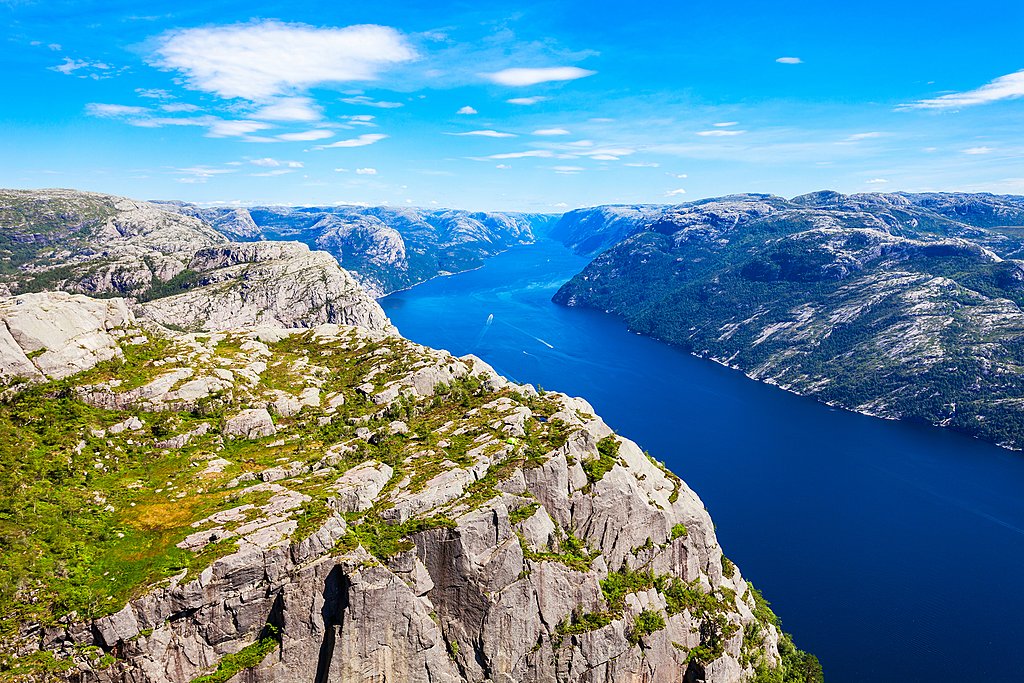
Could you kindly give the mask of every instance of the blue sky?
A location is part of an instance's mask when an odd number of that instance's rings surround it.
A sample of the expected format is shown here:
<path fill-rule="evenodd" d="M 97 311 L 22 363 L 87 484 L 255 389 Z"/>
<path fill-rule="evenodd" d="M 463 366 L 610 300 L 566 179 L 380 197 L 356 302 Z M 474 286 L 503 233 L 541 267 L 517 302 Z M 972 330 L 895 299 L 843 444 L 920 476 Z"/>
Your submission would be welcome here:
<path fill-rule="evenodd" d="M 1024 193 L 1024 52 L 1020 50 L 1024 2 L 813 2 L 598 2 L 269 2 L 148 3 L 0 0 L 5 37 L 0 46 L 6 96 L 0 104 L 0 187 L 75 187 L 136 197 L 213 202 L 318 204 L 357 203 L 548 211 L 605 203 L 671 203 L 736 192 L 768 192 L 789 196 L 826 187 L 843 191 L 960 190 Z"/>

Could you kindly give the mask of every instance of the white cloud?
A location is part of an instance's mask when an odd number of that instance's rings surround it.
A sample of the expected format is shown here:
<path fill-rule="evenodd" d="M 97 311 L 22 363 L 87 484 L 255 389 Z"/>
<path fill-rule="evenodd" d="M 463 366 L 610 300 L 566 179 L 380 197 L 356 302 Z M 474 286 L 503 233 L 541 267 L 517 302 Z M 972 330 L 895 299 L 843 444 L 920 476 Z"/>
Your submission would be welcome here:
<path fill-rule="evenodd" d="M 803 62 L 801 58 L 795 57 L 778 57 L 775 61 L 781 64 L 791 65 L 802 64 Z"/>
<path fill-rule="evenodd" d="M 866 184 L 887 184 L 889 181 L 883 178 L 875 178 L 866 181 L 865 180 Z"/>
<path fill-rule="evenodd" d="M 478 130 L 456 133 L 446 133 L 447 135 L 458 136 L 474 136 L 494 138 L 506 138 L 517 137 L 515 134 L 497 131 L 487 129 L 489 130 Z"/>
<path fill-rule="evenodd" d="M 611 154 L 599 153 L 591 156 L 591 158 L 595 160 L 606 161 L 614 161 L 619 160 L 619 157 Z"/>
<path fill-rule="evenodd" d="M 283 161 L 268 157 L 250 160 L 251 164 L 262 167 L 274 168 L 279 167 L 285 167 L 294 169 L 299 168 L 303 168 L 303 162 L 297 161 Z"/>
<path fill-rule="evenodd" d="M 198 106 L 192 104 L 182 103 L 170 103 L 159 106 L 164 111 L 170 113 L 189 113 L 201 110 Z"/>
<path fill-rule="evenodd" d="M 342 116 L 341 118 L 349 123 L 361 125 L 375 125 L 371 123 L 375 118 L 374 115 L 363 114 L 361 115 L 350 115 Z"/>
<path fill-rule="evenodd" d="M 246 120 L 218 120 L 211 123 L 206 137 L 228 137 L 243 136 L 272 127 L 268 123 Z"/>
<path fill-rule="evenodd" d="M 665 174 L 668 175 L 674 178 L 680 179 L 684 179 L 688 178 L 688 174 L 684 174 L 669 173 Z"/>
<path fill-rule="evenodd" d="M 96 80 L 108 78 L 114 75 L 113 67 L 103 62 L 82 60 L 77 60 L 66 57 L 63 63 L 48 68 L 66 75 L 70 75 L 82 78 L 90 78 Z"/>
<path fill-rule="evenodd" d="M 399 108 L 404 106 L 401 102 L 379 101 L 364 95 L 358 95 L 352 97 L 342 98 L 341 101 L 348 104 L 386 109 Z"/>
<path fill-rule="evenodd" d="M 457 110 L 456 114 L 461 115 L 473 115 L 478 114 L 478 111 L 472 107 L 467 105 L 462 107 L 458 110 Z"/>
<path fill-rule="evenodd" d="M 275 100 L 262 107 L 250 116 L 256 119 L 275 121 L 294 121 L 303 122 L 316 121 L 322 119 L 322 112 L 312 99 L 307 97 L 288 97 Z"/>
<path fill-rule="evenodd" d="M 576 174 L 580 172 L 586 170 L 582 167 L 576 166 L 555 166 L 551 168 L 557 173 L 562 174 Z"/>
<path fill-rule="evenodd" d="M 617 157 L 633 155 L 636 151 L 635 149 L 622 147 L 623 148 L 600 148 L 592 150 L 579 151 L 579 153 L 586 156 L 590 156 L 593 158 L 597 158 L 603 156 L 612 156 Z"/>
<path fill-rule="evenodd" d="M 131 118 L 126 121 L 130 126 L 145 128 L 158 128 L 168 126 L 207 126 L 217 119 L 213 117 L 205 116 L 199 117 L 145 117 Z"/>
<path fill-rule="evenodd" d="M 551 158 L 555 156 L 555 154 L 548 150 L 527 150 L 529 151 L 506 153 L 490 155 L 490 156 L 486 158 L 498 160 L 524 158 Z"/>
<path fill-rule="evenodd" d="M 948 94 L 935 98 L 925 99 L 912 103 L 900 105 L 897 109 L 952 109 L 989 103 L 1004 100 L 1016 99 L 1024 97 L 1024 69 L 997 78 L 982 87 L 968 91 Z"/>
<path fill-rule="evenodd" d="M 231 169 L 215 168 L 207 166 L 195 166 L 193 167 L 179 168 L 174 170 L 180 174 L 184 174 L 184 177 L 178 178 L 178 182 L 185 183 L 205 183 L 208 179 L 218 175 L 234 173 L 236 169 Z"/>
<path fill-rule="evenodd" d="M 388 137 L 387 135 L 379 134 L 364 134 L 351 139 L 342 140 L 326 145 L 319 146 L 314 149 L 320 150 L 334 148 L 351 148 L 371 145 Z"/>
<path fill-rule="evenodd" d="M 276 169 L 268 171 L 257 173 L 248 174 L 252 177 L 274 177 L 292 173 L 295 171 L 291 169 Z"/>
<path fill-rule="evenodd" d="M 373 168 L 365 167 L 367 168 L 357 168 L 355 172 L 359 175 L 377 175 L 377 169 Z"/>
<path fill-rule="evenodd" d="M 387 66 L 415 59 L 417 55 L 404 36 L 393 28 L 376 25 L 359 25 L 340 28 L 319 28 L 307 25 L 274 21 L 257 21 L 248 23 L 170 31 L 161 36 L 152 58 L 153 65 L 182 73 L 190 87 L 228 98 L 241 98 L 258 101 L 321 84 L 375 80 L 381 70 Z"/>
<path fill-rule="evenodd" d="M 130 116 L 136 116 L 148 114 L 151 111 L 143 107 L 116 104 L 98 103 L 88 103 L 86 106 L 86 111 L 89 115 L 107 118 L 112 118 Z"/>
<path fill-rule="evenodd" d="M 665 193 L 665 196 L 668 197 L 680 196 L 686 194 L 686 190 L 682 188 L 670 190 Z"/>
<path fill-rule="evenodd" d="M 532 135 L 543 136 L 554 136 L 569 135 L 571 132 L 563 128 L 547 128 L 545 129 L 538 129 L 533 131 Z"/>
<path fill-rule="evenodd" d="M 284 141 L 314 141 L 329 138 L 335 136 L 333 131 L 321 129 L 314 129 L 314 130 L 292 133 L 287 133 L 276 135 L 277 139 Z"/>
<path fill-rule="evenodd" d="M 549 99 L 549 98 L 542 96 L 532 96 L 534 97 L 512 98 L 505 101 L 508 103 L 523 106 L 530 106 Z"/>
<path fill-rule="evenodd" d="M 858 133 L 849 136 L 844 140 L 847 142 L 855 142 L 867 139 L 873 139 L 883 137 L 885 134 L 881 132 L 873 131 L 871 132 Z"/>
<path fill-rule="evenodd" d="M 497 164 L 494 168 L 501 169 L 507 169 L 511 168 L 511 166 L 507 164 Z"/>
<path fill-rule="evenodd" d="M 713 130 L 698 131 L 696 135 L 704 137 L 728 137 L 741 135 L 745 133 L 745 130 L 725 129 L 711 129 Z"/>
<path fill-rule="evenodd" d="M 169 91 L 162 89 L 140 88 L 136 88 L 135 91 L 138 96 L 151 99 L 173 99 L 172 95 Z"/>
<path fill-rule="evenodd" d="M 973 147 L 962 150 L 963 154 L 974 155 L 985 155 L 990 153 L 994 151 L 993 148 L 985 146 L 976 146 L 978 147 Z"/>
<path fill-rule="evenodd" d="M 712 126 L 717 127 L 730 127 L 738 125 L 738 122 L 734 121 L 730 121 L 728 122 L 721 122 L 713 123 Z"/>
<path fill-rule="evenodd" d="M 629 163 L 623 164 L 628 167 L 643 168 L 656 168 L 660 167 L 660 164 L 656 162 L 631 162 Z"/>
<path fill-rule="evenodd" d="M 519 87 L 549 82 L 575 80 L 593 75 L 597 72 L 576 67 L 549 67 L 545 68 L 511 68 L 492 73 L 480 74 L 485 78 L 496 84 Z"/>

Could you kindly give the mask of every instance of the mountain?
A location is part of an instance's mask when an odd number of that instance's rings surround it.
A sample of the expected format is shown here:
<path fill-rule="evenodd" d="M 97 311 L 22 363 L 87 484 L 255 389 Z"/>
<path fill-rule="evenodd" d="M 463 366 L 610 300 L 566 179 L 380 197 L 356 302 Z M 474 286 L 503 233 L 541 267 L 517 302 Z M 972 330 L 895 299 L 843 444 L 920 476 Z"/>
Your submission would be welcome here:
<path fill-rule="evenodd" d="M 205 222 L 153 204 L 120 197 L 67 190 L 16 191 L 0 189 L 0 294 L 61 290 L 105 297 L 130 296 L 135 313 L 183 329 L 221 329 L 258 324 L 309 326 L 325 323 L 361 324 L 378 330 L 391 327 L 381 308 L 329 254 L 310 251 L 306 245 L 297 242 L 267 243 L 232 243 Z"/>
<path fill-rule="evenodd" d="M 918 420 L 953 428 L 1014 448 L 1024 448 L 1024 271 L 1022 234 L 1024 198 L 983 194 L 842 194 L 826 191 L 788 199 L 765 195 L 738 195 L 666 207 L 604 207 L 567 213 L 552 231 L 577 251 L 604 251 L 555 295 L 555 301 L 621 314 L 631 328 L 741 370 L 752 377 L 837 406 L 887 418 Z M 631 226 L 622 225 L 622 215 L 634 216 Z M 607 229 L 608 216 L 618 223 Z"/>
<path fill-rule="evenodd" d="M 129 300 L 40 291 L 0 299 L 0 374 L 6 386 L 0 408 L 0 636 L 0 680 L 112 683 L 374 681 L 703 681 L 715 683 L 822 680 L 817 660 L 795 649 L 768 606 L 721 551 L 708 512 L 686 484 L 633 443 L 613 433 L 584 400 L 509 383 L 474 356 L 459 358 L 411 343 L 391 331 L 326 323 L 306 330 L 263 326 L 187 334 L 135 316 Z"/>
<path fill-rule="evenodd" d="M 546 232 L 558 217 L 544 214 L 469 212 L 461 210 L 347 206 L 313 207 L 255 207 L 249 208 L 203 207 L 180 202 L 168 202 L 160 205 L 183 214 L 199 218 L 229 238 L 241 240 L 297 240 L 315 249 L 329 252 L 375 296 L 381 296 L 419 283 L 436 276 L 478 268 L 488 258 L 517 245 L 532 243 L 537 234 Z"/>

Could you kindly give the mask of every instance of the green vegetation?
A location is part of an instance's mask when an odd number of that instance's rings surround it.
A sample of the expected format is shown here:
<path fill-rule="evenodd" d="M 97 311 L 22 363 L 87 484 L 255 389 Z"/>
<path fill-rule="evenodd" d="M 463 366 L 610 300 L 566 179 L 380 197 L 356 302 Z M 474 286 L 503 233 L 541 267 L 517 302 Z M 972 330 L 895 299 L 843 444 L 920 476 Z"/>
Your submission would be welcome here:
<path fill-rule="evenodd" d="M 516 524 L 526 520 L 533 516 L 539 508 L 541 506 L 535 502 L 521 507 L 514 510 L 509 513 L 509 520 L 511 524 Z"/>
<path fill-rule="evenodd" d="M 525 558 L 534 561 L 551 561 L 558 562 L 574 570 L 584 572 L 589 570 L 593 561 L 597 554 L 590 552 L 586 546 L 585 542 L 575 536 L 571 529 L 563 532 L 556 528 L 554 549 L 546 551 L 537 551 L 532 549 L 521 534 L 519 536 L 520 544 Z"/>
<path fill-rule="evenodd" d="M 597 445 L 598 455 L 597 459 L 585 460 L 582 465 L 590 484 L 598 482 L 619 462 L 618 453 L 620 445 L 616 437 L 611 435 L 601 439 Z"/>
<path fill-rule="evenodd" d="M 681 537 L 686 537 L 688 534 L 688 529 L 685 524 L 681 523 L 677 523 L 672 527 L 670 539 L 675 540 Z"/>
<path fill-rule="evenodd" d="M 257 641 L 235 653 L 224 656 L 213 673 L 194 678 L 191 683 L 225 683 L 242 671 L 256 667 L 272 652 L 279 646 L 280 635 L 277 628 L 267 625 Z"/>
<path fill-rule="evenodd" d="M 632 644 L 636 644 L 645 636 L 665 628 L 665 622 L 663 617 L 660 613 L 649 610 L 644 610 L 635 618 L 632 627 L 627 634 L 627 638 Z"/>
<path fill-rule="evenodd" d="M 368 551 L 379 559 L 384 560 L 396 554 L 412 549 L 414 545 L 408 536 L 438 528 L 454 528 L 457 524 L 447 517 L 441 516 L 419 519 L 411 519 L 401 524 L 393 524 L 371 515 L 365 518 L 349 532 Z"/>
<path fill-rule="evenodd" d="M 571 616 L 569 620 L 559 623 L 556 628 L 556 632 L 560 635 L 569 635 L 587 633 L 596 630 L 605 626 L 612 622 L 617 616 L 608 612 L 585 613 L 575 612 Z"/>

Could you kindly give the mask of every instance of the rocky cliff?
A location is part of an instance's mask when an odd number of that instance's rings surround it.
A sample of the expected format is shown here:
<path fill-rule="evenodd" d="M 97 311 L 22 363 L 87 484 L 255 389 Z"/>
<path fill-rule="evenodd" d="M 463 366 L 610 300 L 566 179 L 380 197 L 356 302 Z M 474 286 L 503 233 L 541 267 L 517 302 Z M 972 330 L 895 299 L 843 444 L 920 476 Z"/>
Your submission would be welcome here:
<path fill-rule="evenodd" d="M 614 434 L 584 400 L 508 383 L 478 359 L 427 349 L 385 331 L 331 323 L 301 330 L 269 326 L 186 334 L 134 316 L 128 301 L 58 293 L 13 296 L 0 302 L 0 369 L 6 385 L 0 419 L 0 678 L 114 683 L 352 681 L 732 681 L 821 680 L 815 659 L 794 649 L 767 605 L 723 554 L 704 506 L 686 484 L 633 443 Z M 250 267 L 255 257 L 211 249 L 193 257 L 218 268 Z"/>
<path fill-rule="evenodd" d="M 952 194 L 843 194 L 822 191 L 788 200 L 766 195 L 739 195 L 670 207 L 637 209 L 631 229 L 618 224 L 612 232 L 626 237 L 612 246 L 602 240 L 606 211 L 568 213 L 555 231 L 577 250 L 608 248 L 555 295 L 559 303 L 592 307 L 622 315 L 631 327 L 741 370 L 750 376 L 835 405 L 878 416 L 921 420 L 958 429 L 1015 448 L 1024 448 L 1024 312 L 1024 262 L 1020 261 L 1024 197 Z M 612 213 L 621 224 L 622 208 Z"/>
<path fill-rule="evenodd" d="M 18 191 L 0 190 L 0 294 L 58 290 L 101 296 L 131 296 L 130 304 L 138 314 L 181 329 L 222 329 L 257 324 L 270 324 L 294 327 L 331 323 L 356 324 L 381 330 L 391 327 L 380 307 L 331 256 L 295 242 L 264 244 L 230 242 L 205 222 L 151 204 L 118 197 L 67 190 Z"/>
<path fill-rule="evenodd" d="M 417 284 L 433 277 L 480 267 L 485 259 L 517 245 L 532 243 L 538 233 L 546 232 L 557 216 L 540 214 L 473 212 L 447 209 L 431 210 L 408 208 L 346 206 L 316 207 L 253 207 L 249 208 L 203 207 L 177 202 L 159 204 L 182 214 L 200 218 L 229 238 L 241 240 L 297 240 L 313 248 L 329 252 L 373 294 L 379 296 Z"/>

